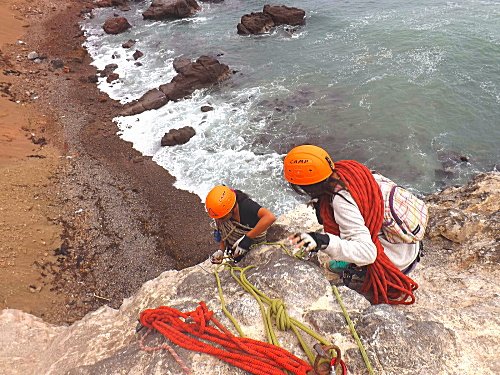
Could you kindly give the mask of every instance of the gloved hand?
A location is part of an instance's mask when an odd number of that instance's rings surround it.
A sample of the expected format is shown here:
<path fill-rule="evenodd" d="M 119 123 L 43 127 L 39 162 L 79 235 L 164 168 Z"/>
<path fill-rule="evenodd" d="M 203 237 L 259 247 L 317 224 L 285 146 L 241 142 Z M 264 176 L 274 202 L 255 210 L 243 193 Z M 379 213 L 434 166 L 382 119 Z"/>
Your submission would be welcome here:
<path fill-rule="evenodd" d="M 217 251 L 213 253 L 210 257 L 210 260 L 212 264 L 220 264 L 223 262 L 224 258 L 224 252 L 221 250 L 217 250 Z"/>
<path fill-rule="evenodd" d="M 244 235 L 236 241 L 235 242 L 232 247 L 233 251 L 233 258 L 236 262 L 240 261 L 243 257 L 249 250 L 251 245 L 252 245 L 253 241 L 250 237 Z"/>
<path fill-rule="evenodd" d="M 291 242 L 294 247 L 303 249 L 308 252 L 317 252 L 327 247 L 329 243 L 329 238 L 327 234 L 320 233 L 316 232 L 310 232 L 308 233 L 297 233 L 293 235 L 289 238 Z"/>

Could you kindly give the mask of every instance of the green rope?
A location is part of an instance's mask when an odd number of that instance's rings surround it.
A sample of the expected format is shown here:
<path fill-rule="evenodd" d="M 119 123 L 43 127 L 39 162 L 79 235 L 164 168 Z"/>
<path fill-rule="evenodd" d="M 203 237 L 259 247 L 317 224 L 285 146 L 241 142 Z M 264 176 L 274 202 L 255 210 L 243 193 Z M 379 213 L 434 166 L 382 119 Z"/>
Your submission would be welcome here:
<path fill-rule="evenodd" d="M 341 308 L 347 323 L 356 342 L 360 351 L 366 366 L 370 375 L 374 375 L 374 372 L 364 347 L 356 331 L 353 323 L 350 318 L 346 309 L 343 303 L 339 292 L 336 286 L 333 284 L 332 289 Z"/>
<path fill-rule="evenodd" d="M 221 283 L 220 278 L 218 272 L 218 266 L 216 270 L 214 273 L 216 280 L 218 289 L 219 297 L 221 301 L 221 306 L 222 310 L 227 317 L 228 317 L 235 327 L 235 328 L 240 336 L 241 337 L 245 337 L 245 336 L 239 325 L 237 321 L 227 309 L 225 304 L 225 300 L 222 291 Z"/>
<path fill-rule="evenodd" d="M 265 329 L 269 342 L 275 345 L 280 346 L 272 325 L 273 316 L 278 329 L 284 331 L 290 329 L 294 332 L 299 342 L 311 364 L 313 364 L 315 359 L 315 355 L 302 336 L 299 329 L 308 334 L 323 345 L 331 345 L 327 340 L 297 320 L 288 316 L 284 302 L 280 299 L 273 299 L 269 297 L 248 281 L 245 272 L 255 266 L 248 266 L 244 268 L 236 267 L 231 267 L 230 271 L 232 276 L 242 288 L 251 294 L 255 298 L 259 305 L 261 313 L 263 317 Z M 270 306 L 266 311 L 264 303 Z M 240 273 L 238 278 L 236 272 Z"/>
<path fill-rule="evenodd" d="M 245 273 L 248 270 L 256 267 L 251 265 L 244 268 L 238 267 L 225 263 L 223 268 L 229 268 L 231 276 L 242 288 L 253 296 L 258 303 L 264 322 L 264 327 L 269 343 L 280 346 L 272 325 L 273 317 L 277 328 L 282 331 L 290 329 L 296 336 L 310 363 L 313 365 L 315 360 L 315 355 L 303 337 L 299 330 L 303 331 L 320 343 L 325 346 L 331 345 L 326 339 L 295 319 L 288 316 L 284 302 L 280 299 L 273 299 L 267 296 L 248 280 Z M 226 307 L 217 266 L 215 273 L 219 295 L 223 312 L 232 322 L 241 337 L 245 337 L 235 318 L 230 313 Z M 283 242 L 265 242 L 258 245 L 280 246 L 287 255 L 302 259 L 304 254 L 300 253 L 293 254 Z M 264 303 L 270 306 L 266 309 Z M 239 277 L 235 274 L 239 271 Z M 333 350 L 332 354 L 337 355 Z"/>

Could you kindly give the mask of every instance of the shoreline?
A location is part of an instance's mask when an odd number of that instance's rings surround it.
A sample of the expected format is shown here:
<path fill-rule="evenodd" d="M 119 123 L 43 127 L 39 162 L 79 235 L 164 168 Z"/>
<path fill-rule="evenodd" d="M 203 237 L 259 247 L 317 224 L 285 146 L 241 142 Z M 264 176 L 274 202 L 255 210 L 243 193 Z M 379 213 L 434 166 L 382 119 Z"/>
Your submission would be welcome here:
<path fill-rule="evenodd" d="M 121 105 L 99 90 L 93 80 L 96 70 L 82 45 L 84 37 L 78 25 L 83 11 L 92 6 L 91 2 L 75 0 L 53 4 L 47 0 L 11 0 L 7 3 L 18 8 L 18 32 L 28 32 L 23 45 L 16 44 L 17 33 L 3 46 L 0 40 L 3 56 L 0 60 L 8 69 L 20 71 L 20 75 L 0 75 L 0 82 L 10 82 L 13 102 L 8 100 L 8 114 L 31 114 L 26 126 L 17 121 L 9 128 L 0 127 L 0 141 L 7 139 L 6 144 L 20 146 L 18 151 L 0 152 L 0 165 L 12 166 L 12 156 L 20 166 L 11 174 L 3 173 L 6 202 L 22 191 L 27 195 L 1 209 L 17 214 L 1 227 L 3 236 L 13 233 L 7 245 L 11 249 L 0 261 L 0 266 L 14 273 L 31 272 L 24 279 L 0 278 L 0 291 L 7 285 L 18 298 L 0 296 L 0 308 L 18 308 L 56 324 L 71 323 L 103 305 L 117 308 L 143 284 L 169 269 L 180 269 L 195 265 L 208 258 L 215 248 L 208 218 L 198 196 L 174 187 L 175 178 L 148 157 L 142 155 L 117 135 L 117 125 L 111 121 L 119 112 Z M 43 238 L 16 225 L 34 216 L 34 207 L 39 207 L 37 223 L 43 223 Z M 46 56 L 39 65 L 28 60 L 26 56 L 31 50 Z M 54 68 L 51 62 L 56 59 L 63 60 L 64 68 Z M 48 145 L 33 144 L 43 137 Z M 22 236 L 26 236 L 30 246 L 20 240 Z M 26 182 L 14 178 L 29 177 Z M 43 180 L 36 180 L 37 173 Z"/>
<path fill-rule="evenodd" d="M 34 111 L 33 119 L 48 118 L 44 123 L 36 123 L 32 132 L 43 132 L 47 145 L 35 147 L 40 152 L 51 149 L 60 154 L 50 158 L 56 166 L 53 173 L 45 171 L 50 182 L 45 187 L 50 199 L 46 205 L 55 211 L 50 220 L 59 233 L 49 249 L 45 250 L 38 275 L 41 279 L 50 278 L 39 291 L 29 292 L 24 300 L 41 298 L 43 290 L 55 299 L 43 310 L 27 310 L 53 324 L 70 323 L 105 304 L 117 308 L 144 283 L 168 269 L 180 269 L 197 264 L 206 259 L 213 251 L 210 222 L 198 196 L 172 187 L 175 179 L 148 157 L 144 157 L 116 135 L 117 127 L 111 120 L 122 106 L 99 91 L 90 77 L 95 76 L 96 70 L 90 63 L 90 58 L 82 46 L 83 36 L 78 25 L 81 13 L 90 3 L 75 0 L 70 3 L 53 4 L 45 0 L 35 2 L 11 1 L 10 5 L 19 7 L 21 16 L 30 24 L 23 46 L 10 43 L 2 46 L 3 57 L 22 72 L 14 81 L 11 87 L 17 96 L 24 91 L 36 91 L 38 98 L 25 105 Z M 27 311 L 22 301 L 13 302 L 5 297 L 0 308 L 17 308 Z M 47 57 L 38 65 L 25 57 L 31 50 Z M 55 59 L 64 61 L 64 69 L 53 69 L 50 62 Z M 30 287 L 19 283 L 17 292 Z M 19 248 L 19 244 L 12 239 L 12 248 Z M 21 153 L 20 159 L 26 159 L 25 153 Z M 12 224 L 7 230 L 16 231 Z"/>

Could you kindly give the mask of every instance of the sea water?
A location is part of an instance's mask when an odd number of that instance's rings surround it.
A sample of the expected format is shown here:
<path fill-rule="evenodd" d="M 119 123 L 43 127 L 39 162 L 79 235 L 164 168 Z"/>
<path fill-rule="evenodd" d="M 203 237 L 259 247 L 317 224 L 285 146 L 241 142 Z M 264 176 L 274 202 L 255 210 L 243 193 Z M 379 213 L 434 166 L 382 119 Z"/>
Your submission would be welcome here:
<path fill-rule="evenodd" d="M 198 194 L 202 198 L 215 184 L 225 184 L 244 191 L 279 215 L 291 209 L 300 201 L 283 180 L 282 159 L 291 147 L 305 142 L 325 147 L 334 160 L 355 159 L 384 174 L 398 183 L 420 193 L 428 193 L 448 185 L 461 184 L 476 173 L 497 169 L 500 152 L 500 1 L 463 0 L 459 1 L 427 0 L 415 2 L 383 0 L 376 1 L 290 0 L 282 4 L 305 9 L 306 25 L 299 27 L 279 27 L 264 36 L 239 36 L 235 28 L 242 15 L 262 10 L 265 1 L 227 0 L 218 4 L 200 3 L 201 9 L 195 16 L 180 20 L 159 21 L 143 20 L 142 13 L 149 7 L 150 1 L 132 3 L 129 11 L 106 8 L 94 10 L 92 17 L 83 22 L 87 47 L 98 70 L 110 63 L 118 63 L 119 80 L 109 84 L 102 77 L 98 84 L 100 89 L 123 103 L 139 98 L 148 90 L 170 81 L 176 74 L 172 66 L 173 59 L 182 56 L 194 59 L 202 55 L 212 55 L 235 72 L 230 79 L 215 87 L 196 91 L 191 97 L 138 115 L 116 118 L 120 136 L 176 177 L 175 186 Z M 197 133 L 187 144 L 162 148 L 159 141 L 167 131 L 191 125 Z M 133 28 L 119 35 L 106 35 L 101 28 L 105 20 L 114 15 L 125 16 Z M 136 49 L 145 53 L 137 67 L 132 56 Z M 129 38 L 138 41 L 130 50 L 120 47 Z M 203 113 L 199 108 L 204 105 L 213 105 L 214 111 Z"/>

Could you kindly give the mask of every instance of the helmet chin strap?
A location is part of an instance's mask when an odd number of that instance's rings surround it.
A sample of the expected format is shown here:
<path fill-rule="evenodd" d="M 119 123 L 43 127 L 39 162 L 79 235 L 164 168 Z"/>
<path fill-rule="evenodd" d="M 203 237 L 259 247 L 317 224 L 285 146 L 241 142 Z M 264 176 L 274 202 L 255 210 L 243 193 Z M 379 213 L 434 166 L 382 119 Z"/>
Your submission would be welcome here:
<path fill-rule="evenodd" d="M 333 173 L 335 169 L 334 167 L 334 164 L 330 157 L 328 156 L 326 156 L 325 159 L 329 165 L 332 171 Z"/>

